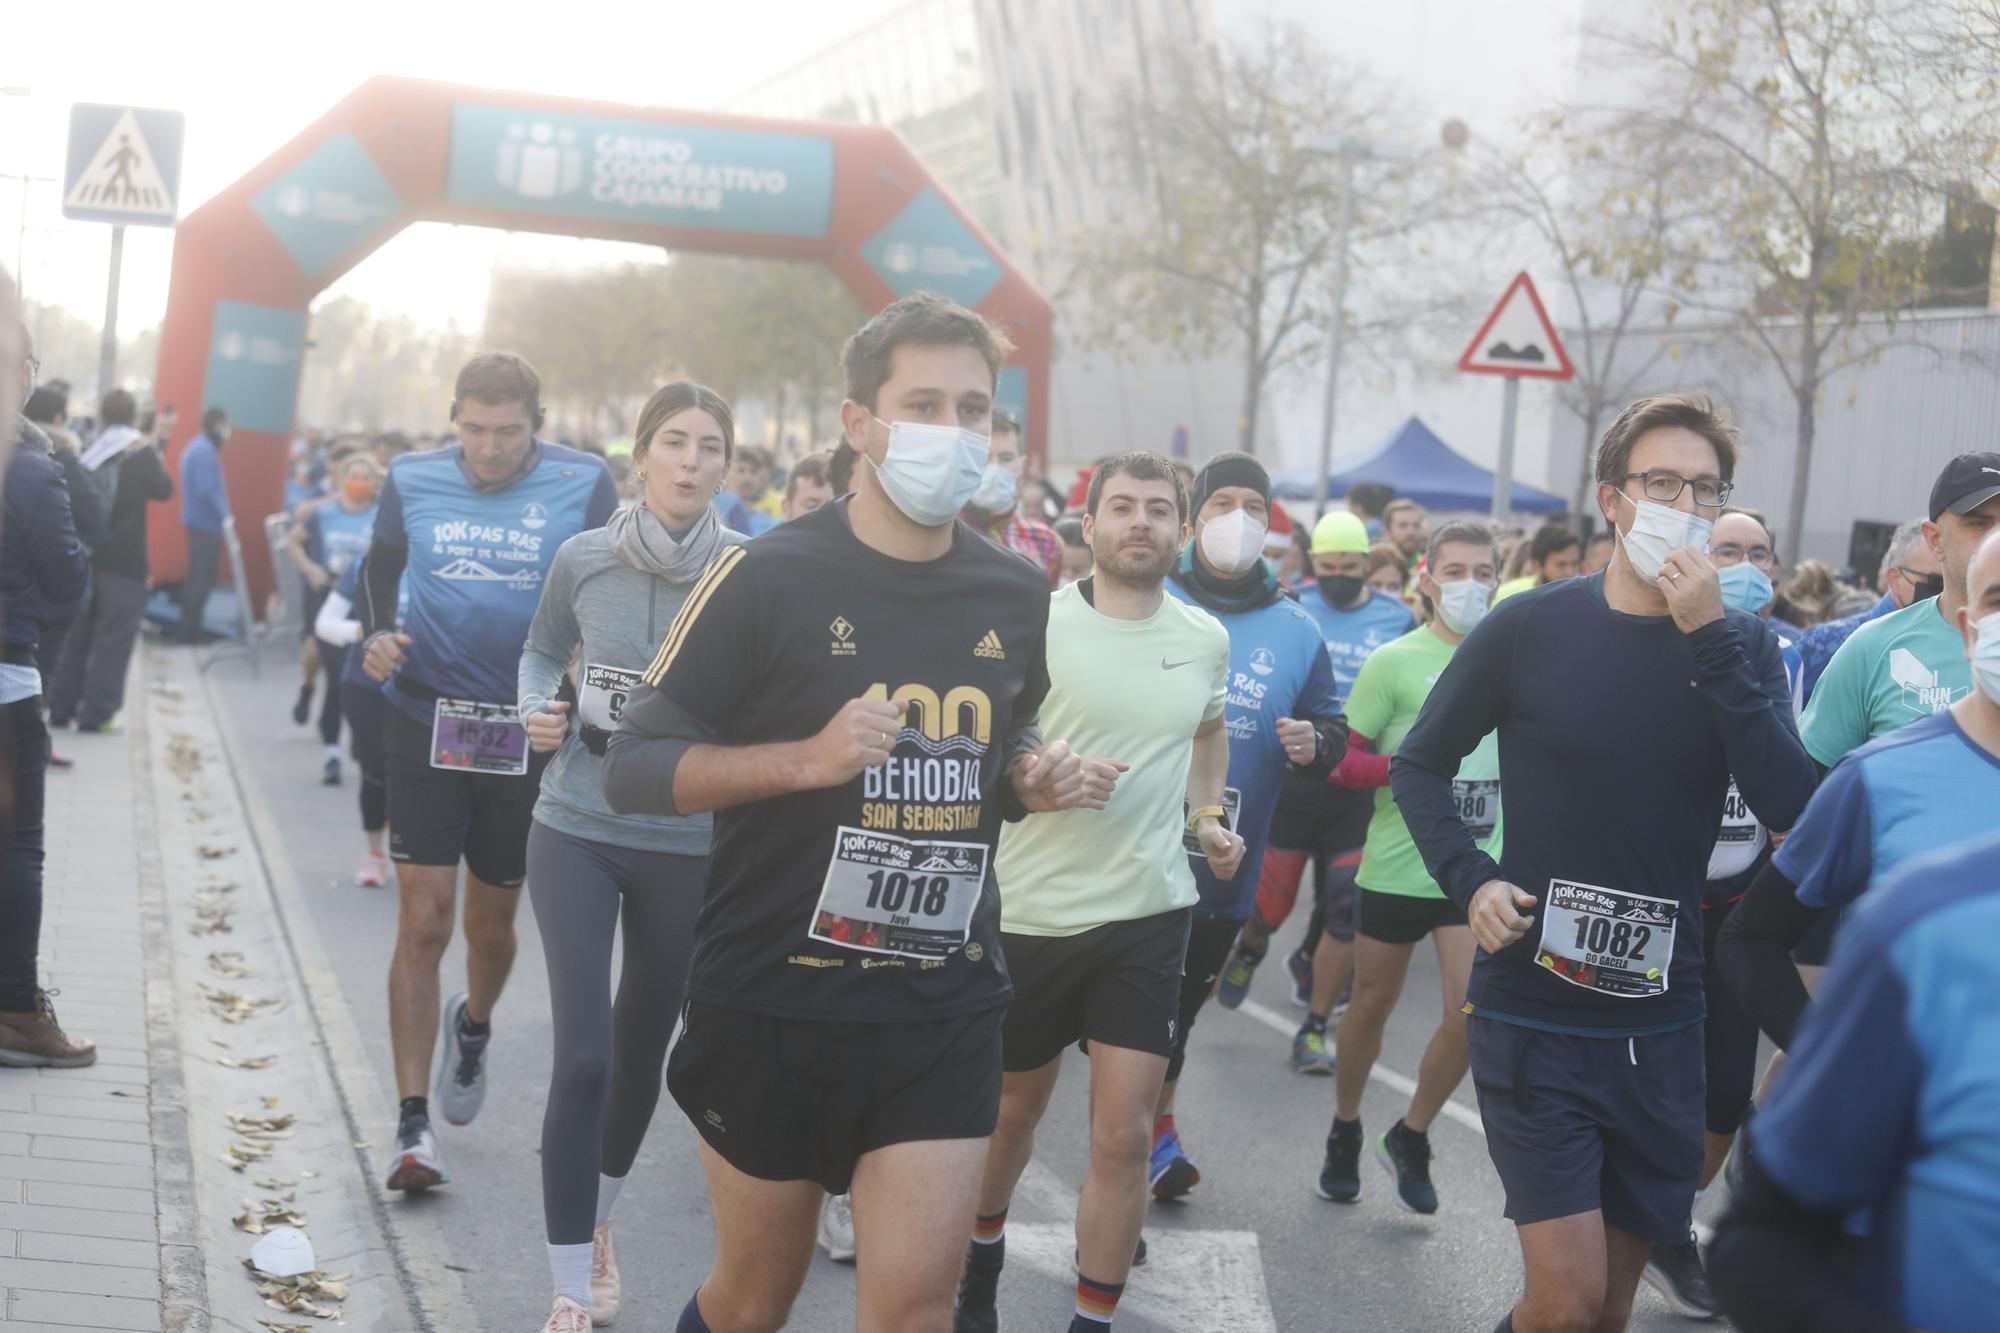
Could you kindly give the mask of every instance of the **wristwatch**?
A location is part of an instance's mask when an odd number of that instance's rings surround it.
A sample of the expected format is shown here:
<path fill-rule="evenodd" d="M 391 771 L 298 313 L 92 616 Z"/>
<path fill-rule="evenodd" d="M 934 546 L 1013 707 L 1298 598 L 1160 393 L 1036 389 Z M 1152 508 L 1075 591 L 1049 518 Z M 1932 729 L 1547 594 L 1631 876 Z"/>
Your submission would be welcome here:
<path fill-rule="evenodd" d="M 1188 830 L 1191 834 L 1197 832 L 1196 826 L 1203 817 L 1213 817 L 1219 821 L 1223 819 L 1225 815 L 1224 807 L 1217 805 L 1210 805 L 1194 809 L 1189 816 L 1188 825 Z"/>

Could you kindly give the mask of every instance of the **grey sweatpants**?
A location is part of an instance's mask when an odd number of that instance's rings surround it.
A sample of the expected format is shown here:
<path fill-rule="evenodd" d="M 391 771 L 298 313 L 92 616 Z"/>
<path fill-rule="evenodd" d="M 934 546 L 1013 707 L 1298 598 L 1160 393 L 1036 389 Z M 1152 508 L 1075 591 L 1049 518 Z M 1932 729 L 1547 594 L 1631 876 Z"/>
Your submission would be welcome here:
<path fill-rule="evenodd" d="M 69 629 L 56 670 L 45 684 L 51 718 L 61 725 L 73 719 L 94 727 L 122 710 L 128 665 L 143 621 L 148 592 L 144 581 L 124 575 L 94 571 L 87 611 L 80 613 Z"/>
<path fill-rule="evenodd" d="M 553 1068 L 543 1128 L 541 1161 L 548 1242 L 559 1246 L 591 1242 L 600 1173 L 623 1178 L 631 1169 L 657 1103 L 667 1049 L 681 1006 L 709 859 L 615 847 L 566 834 L 534 821 L 527 842 L 527 881 L 548 969 L 554 1036 Z M 623 921 L 623 965 L 614 1002 L 610 984 L 612 938 Z"/>

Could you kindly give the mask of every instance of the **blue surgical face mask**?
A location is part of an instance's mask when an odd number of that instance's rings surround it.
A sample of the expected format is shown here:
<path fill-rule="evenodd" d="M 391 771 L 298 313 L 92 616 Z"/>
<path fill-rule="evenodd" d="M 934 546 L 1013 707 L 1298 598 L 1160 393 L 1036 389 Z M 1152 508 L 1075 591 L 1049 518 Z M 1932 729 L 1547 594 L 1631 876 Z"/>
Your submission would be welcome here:
<path fill-rule="evenodd" d="M 889 432 L 889 444 L 882 463 L 874 465 L 884 490 L 896 507 L 915 523 L 931 528 L 949 524 L 980 487 L 990 447 L 989 437 L 961 427 L 904 422 L 888 423 L 874 419 Z"/>
<path fill-rule="evenodd" d="M 1439 582 L 1440 596 L 1437 603 L 1438 615 L 1452 631 L 1461 635 L 1468 634 L 1483 618 L 1490 606 L 1494 587 L 1478 580 L 1467 579 Z"/>
<path fill-rule="evenodd" d="M 1002 464 L 989 462 L 985 467 L 978 486 L 969 502 L 972 507 L 984 513 L 996 515 L 1010 510 L 1014 507 L 1017 491 L 1017 479 L 1012 469 Z"/>
<path fill-rule="evenodd" d="M 1774 587 L 1769 577 L 1760 569 L 1746 560 L 1720 569 L 1718 573 L 1722 598 L 1727 607 L 1755 614 L 1770 604 L 1774 596 Z"/>

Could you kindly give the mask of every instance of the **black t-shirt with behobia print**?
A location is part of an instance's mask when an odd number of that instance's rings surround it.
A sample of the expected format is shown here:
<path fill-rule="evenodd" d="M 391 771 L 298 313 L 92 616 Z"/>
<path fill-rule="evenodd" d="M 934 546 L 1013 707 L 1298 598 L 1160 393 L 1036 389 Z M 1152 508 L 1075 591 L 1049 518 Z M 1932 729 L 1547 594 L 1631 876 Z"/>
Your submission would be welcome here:
<path fill-rule="evenodd" d="M 1012 992 L 999 947 L 999 899 L 991 861 L 1002 818 L 1000 788 L 1010 733 L 1033 722 L 1049 686 L 1044 649 L 1050 594 L 1040 571 L 958 524 L 948 554 L 926 562 L 898 561 L 862 543 L 851 530 L 844 498 L 720 554 L 696 586 L 623 714 L 615 750 L 652 738 L 742 746 L 812 738 L 850 699 L 870 697 L 909 704 L 889 762 L 837 787 L 792 793 L 720 810 L 687 994 L 704 1003 L 768 1015 L 825 1021 L 912 1022 L 962 1016 L 1006 1003 Z M 656 747 L 659 764 L 630 749 L 620 784 L 670 783 L 673 747 Z"/>

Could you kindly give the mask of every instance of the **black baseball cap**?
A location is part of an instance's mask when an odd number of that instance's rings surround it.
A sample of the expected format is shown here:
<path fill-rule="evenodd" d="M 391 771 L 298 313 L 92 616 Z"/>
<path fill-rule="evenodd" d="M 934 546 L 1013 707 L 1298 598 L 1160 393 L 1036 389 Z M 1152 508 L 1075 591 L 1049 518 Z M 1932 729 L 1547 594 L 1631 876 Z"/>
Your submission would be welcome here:
<path fill-rule="evenodd" d="M 1930 502 L 1930 518 L 1934 522 L 1944 513 L 1967 514 L 2000 494 L 2000 453 L 1976 452 L 1958 455 L 1946 465 L 1933 487 Z"/>

